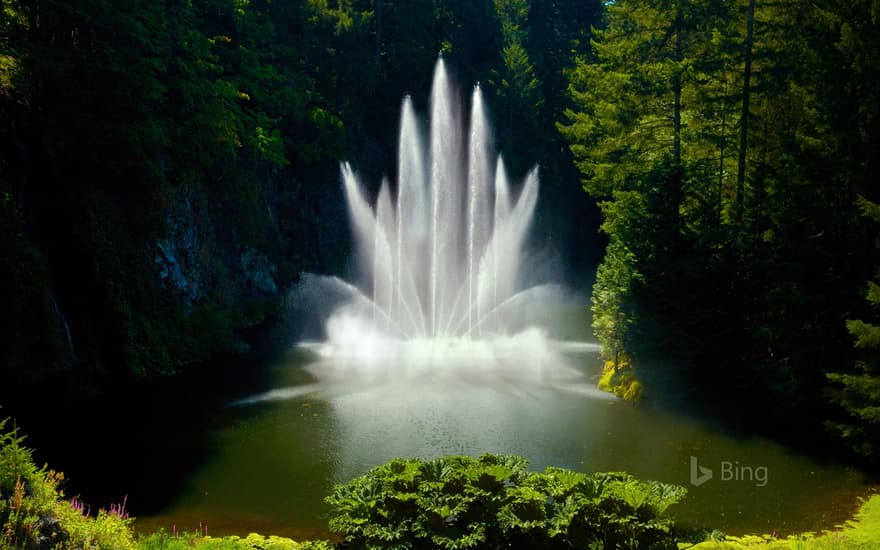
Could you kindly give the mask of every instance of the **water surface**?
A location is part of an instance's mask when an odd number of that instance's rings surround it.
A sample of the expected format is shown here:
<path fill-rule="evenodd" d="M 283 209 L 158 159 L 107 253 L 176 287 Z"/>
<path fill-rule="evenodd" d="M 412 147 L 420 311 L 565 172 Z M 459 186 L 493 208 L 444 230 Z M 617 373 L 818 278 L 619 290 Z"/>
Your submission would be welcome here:
<path fill-rule="evenodd" d="M 728 533 L 763 532 L 788 533 L 832 527 L 848 517 L 868 488 L 861 473 L 844 467 L 817 463 L 764 438 L 735 438 L 692 418 L 630 405 L 595 389 L 599 360 L 594 348 L 567 347 L 565 361 L 575 369 L 548 370 L 528 365 L 515 372 L 504 366 L 421 370 L 399 377 L 397 365 L 371 370 L 371 376 L 356 375 L 337 365 L 316 363 L 311 355 L 298 350 L 273 368 L 274 390 L 234 400 L 213 422 L 209 457 L 190 473 L 180 494 L 158 515 L 138 519 L 138 528 L 196 529 L 201 522 L 214 534 L 261 532 L 300 537 L 326 537 L 329 508 L 322 501 L 334 486 L 398 456 L 428 458 L 451 454 L 509 453 L 528 457 L 534 470 L 553 465 L 583 471 L 624 470 L 639 477 L 686 485 L 690 494 L 671 510 L 681 522 L 720 529 Z M 714 472 L 713 479 L 697 487 L 689 483 L 691 457 Z M 739 479 L 722 479 L 722 462 L 729 463 Z M 760 467 L 766 468 L 767 480 L 754 476 Z"/>

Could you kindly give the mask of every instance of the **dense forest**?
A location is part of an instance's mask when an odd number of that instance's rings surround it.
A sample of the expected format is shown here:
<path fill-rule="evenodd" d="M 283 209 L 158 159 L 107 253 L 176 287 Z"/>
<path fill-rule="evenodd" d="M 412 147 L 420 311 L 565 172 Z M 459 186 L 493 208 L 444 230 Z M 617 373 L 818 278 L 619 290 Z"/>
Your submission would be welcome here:
<path fill-rule="evenodd" d="M 496 143 L 516 178 L 537 161 L 542 167 L 537 246 L 557 249 L 564 263 L 581 274 L 592 269 L 608 242 L 593 288 L 593 328 L 614 368 L 631 369 L 645 386 L 645 397 L 716 414 L 732 424 L 823 447 L 839 445 L 875 461 L 880 455 L 880 327 L 873 324 L 880 299 L 877 277 L 880 212 L 880 1 L 810 3 L 803 0 L 597 1 L 555 0 L 302 0 L 137 0 L 122 7 L 107 0 L 5 0 L 0 3 L 0 314 L 0 404 L 49 386 L 86 394 L 116 385 L 173 376 L 219 355 L 245 351 L 249 334 L 277 315 L 280 299 L 303 271 L 342 272 L 350 251 L 337 169 L 340 159 L 354 159 L 370 182 L 393 170 L 399 100 L 409 92 L 424 113 L 433 62 L 442 51 L 464 87 L 480 80 L 488 99 Z M 601 207 L 603 237 L 591 222 L 595 202 Z"/>
<path fill-rule="evenodd" d="M 830 437 L 871 460 L 880 459 L 880 382 L 877 358 L 879 328 L 875 324 L 880 293 L 872 280 L 877 269 L 880 162 L 880 5 L 876 2 L 729 1 L 669 2 L 647 0 L 609 3 L 587 54 L 578 56 L 576 67 L 568 73 L 575 107 L 566 112 L 559 129 L 569 138 L 588 193 L 600 201 L 609 244 L 593 290 L 594 328 L 615 368 L 632 369 L 652 397 L 715 413 L 743 429 L 755 429 L 822 448 L 836 446 Z"/>

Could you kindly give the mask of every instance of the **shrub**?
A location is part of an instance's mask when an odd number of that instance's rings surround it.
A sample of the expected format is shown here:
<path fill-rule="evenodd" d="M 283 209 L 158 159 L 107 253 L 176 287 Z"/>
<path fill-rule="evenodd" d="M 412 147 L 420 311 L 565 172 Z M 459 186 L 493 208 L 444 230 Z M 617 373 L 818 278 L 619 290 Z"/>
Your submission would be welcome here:
<path fill-rule="evenodd" d="M 624 473 L 584 474 L 558 468 L 548 468 L 542 473 L 527 472 L 525 458 L 486 454 L 477 459 L 463 456 L 454 456 L 425 461 L 414 459 L 396 459 L 336 488 L 326 501 L 336 509 L 329 526 L 344 536 L 343 548 L 447 549 L 484 548 L 583 548 L 654 549 L 676 548 L 672 521 L 663 515 L 667 508 L 686 494 L 682 487 L 649 481 L 639 481 Z"/>
<path fill-rule="evenodd" d="M 192 549 L 205 550 L 332 550 L 332 545 L 327 541 L 306 541 L 300 542 L 287 538 L 272 536 L 265 536 L 253 533 L 244 538 L 236 536 L 230 536 L 219 538 L 204 536 L 198 533 L 184 533 L 179 536 L 172 535 L 164 531 L 160 531 L 144 537 L 139 542 L 138 550 L 188 550 Z"/>
<path fill-rule="evenodd" d="M 0 421 L 0 548 L 13 548 L 55 544 L 67 538 L 67 534 L 60 528 L 53 507 L 57 498 L 56 486 L 62 480 L 63 476 L 36 466 L 33 459 L 31 450 L 21 444 L 25 437 L 18 435 L 17 429 L 7 430 L 8 419 Z"/>
<path fill-rule="evenodd" d="M 5 430 L 9 419 L 0 421 L 0 548 L 84 548 L 100 550 L 132 550 L 136 548 L 135 539 L 130 527 L 131 521 L 122 505 L 112 507 L 110 511 L 100 510 L 94 518 L 83 513 L 83 509 L 74 502 L 64 500 L 58 485 L 63 481 L 63 474 L 35 466 L 31 450 L 22 444 L 24 438 L 18 435 L 17 430 Z"/>

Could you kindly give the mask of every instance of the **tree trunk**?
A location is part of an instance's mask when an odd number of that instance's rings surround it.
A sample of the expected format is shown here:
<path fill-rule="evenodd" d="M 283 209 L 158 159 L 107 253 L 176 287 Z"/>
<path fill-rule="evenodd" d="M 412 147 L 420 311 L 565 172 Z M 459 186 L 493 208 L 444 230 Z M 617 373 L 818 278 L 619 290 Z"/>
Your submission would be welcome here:
<path fill-rule="evenodd" d="M 736 221 L 738 225 L 742 220 L 743 214 L 745 172 L 749 114 L 751 68 L 752 60 L 753 38 L 755 0 L 749 0 L 747 23 L 747 29 L 745 55 L 745 63 L 743 85 L 742 112 L 740 123 L 740 137 L 736 195 Z"/>
<path fill-rule="evenodd" d="M 673 129 L 674 133 L 673 146 L 673 160 L 676 170 L 679 170 L 681 166 L 681 103 L 682 83 L 681 79 L 682 45 L 682 13 L 680 5 L 677 9 L 675 28 L 675 59 L 677 66 L 673 81 L 674 106 L 673 121 Z"/>
<path fill-rule="evenodd" d="M 717 222 L 719 226 L 722 224 L 723 214 L 723 192 L 724 166 L 726 147 L 726 122 L 727 106 L 728 86 L 725 78 L 724 89 L 724 96 L 722 102 L 721 123 L 720 150 L 719 170 L 718 175 L 717 202 L 716 208 L 717 210 Z"/>
<path fill-rule="evenodd" d="M 383 4 L 383 0 L 376 0 L 376 22 L 375 45 L 375 52 L 377 63 L 381 62 L 381 35 Z"/>

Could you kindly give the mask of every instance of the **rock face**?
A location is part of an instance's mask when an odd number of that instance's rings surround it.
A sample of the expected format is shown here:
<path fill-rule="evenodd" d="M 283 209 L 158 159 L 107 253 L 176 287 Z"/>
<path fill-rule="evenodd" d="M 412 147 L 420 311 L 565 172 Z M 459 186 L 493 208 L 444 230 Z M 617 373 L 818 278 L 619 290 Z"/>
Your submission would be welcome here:
<path fill-rule="evenodd" d="M 180 193 L 169 208 L 165 216 L 163 233 L 150 248 L 163 288 L 173 293 L 188 313 L 211 300 L 220 300 L 220 304 L 230 306 L 242 299 L 274 297 L 279 293 L 278 267 L 269 254 L 274 253 L 276 261 L 281 252 L 275 244 L 261 239 L 243 239 L 234 231 L 230 232 L 216 222 L 217 217 L 204 198 L 194 193 Z M 275 215 L 269 215 L 258 221 L 256 225 L 274 225 Z M 267 209 L 271 214 L 272 208 L 268 205 Z"/>
<path fill-rule="evenodd" d="M 38 519 L 35 525 L 35 530 L 38 534 L 36 540 L 38 550 L 50 550 L 57 547 L 69 539 L 69 534 L 62 527 L 58 519 L 50 515 L 44 515 Z"/>
<path fill-rule="evenodd" d="M 184 326 L 193 323 L 187 339 L 195 344 L 191 349 L 200 349 L 196 361 L 210 354 L 209 348 L 235 352 L 245 352 L 249 347 L 242 339 L 234 335 L 236 330 L 262 321 L 264 304 L 273 302 L 285 282 L 294 276 L 291 263 L 286 260 L 276 221 L 279 216 L 271 194 L 269 181 L 254 202 L 259 206 L 251 210 L 238 211 L 240 204 L 234 203 L 231 216 L 229 206 L 218 201 L 202 186 L 178 189 L 165 209 L 162 229 L 147 247 L 147 254 L 151 256 L 154 277 L 160 282 L 162 293 L 172 298 L 174 306 L 182 310 Z"/>
<path fill-rule="evenodd" d="M 204 267 L 198 256 L 200 243 L 199 226 L 190 197 L 184 196 L 174 202 L 165 219 L 165 236 L 156 240 L 154 261 L 158 268 L 158 274 L 166 288 L 174 289 L 180 297 L 185 308 L 189 311 L 204 295 Z"/>
<path fill-rule="evenodd" d="M 263 254 L 252 247 L 246 247 L 240 256 L 241 267 L 244 273 L 247 288 L 269 295 L 276 295 L 278 292 L 278 286 L 275 281 L 274 276 L 277 270 L 274 264 Z"/>
<path fill-rule="evenodd" d="M 0 319 L 10 330 L 0 337 L 0 378 L 10 382 L 0 399 L 12 403 L 17 393 L 12 388 L 53 382 L 62 392 L 87 393 L 111 377 L 150 378 L 174 373 L 219 354 L 248 350 L 240 331 L 263 321 L 281 292 L 296 277 L 306 255 L 296 255 L 302 243 L 285 231 L 306 225 L 288 212 L 307 211 L 308 204 L 280 198 L 274 190 L 282 185 L 269 179 L 253 186 L 259 191 L 248 198 L 214 191 L 206 182 L 175 189 L 138 224 L 122 215 L 112 197 L 87 206 L 84 219 L 60 198 L 49 204 L 34 199 L 42 227 L 32 228 L 25 216 L 28 211 L 23 196 L 14 196 L 0 210 L 0 248 L 6 261 L 0 268 L 0 281 L 5 303 Z M 58 218 L 70 222 L 70 227 L 56 228 Z M 278 220 L 291 221 L 287 227 L 279 227 Z"/>

